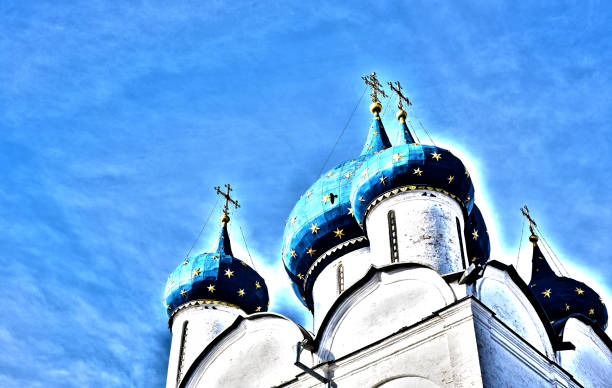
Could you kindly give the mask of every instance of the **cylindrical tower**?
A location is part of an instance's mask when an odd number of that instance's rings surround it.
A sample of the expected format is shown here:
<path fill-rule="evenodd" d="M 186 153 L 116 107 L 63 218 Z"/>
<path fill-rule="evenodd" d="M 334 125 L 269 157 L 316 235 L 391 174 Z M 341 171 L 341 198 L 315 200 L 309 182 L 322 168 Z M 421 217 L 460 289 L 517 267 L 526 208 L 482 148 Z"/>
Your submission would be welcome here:
<path fill-rule="evenodd" d="M 321 177 L 300 199 L 290 215 L 285 228 L 282 253 L 286 269 L 294 283 L 294 290 L 306 306 L 314 313 L 315 330 L 338 296 L 364 276 L 371 266 L 381 267 L 395 263 L 412 263 L 427 266 L 442 275 L 465 270 L 473 263 L 482 264 L 489 258 L 489 240 L 482 217 L 474 204 L 474 189 L 468 172 L 462 162 L 449 151 L 436 146 L 416 143 L 406 123 L 407 114 L 401 107 L 397 115 L 403 135 L 403 141 L 395 146 L 391 146 L 380 116 L 382 107 L 377 98 L 381 85 L 372 74 L 366 81 L 373 89 L 371 110 L 373 118 L 366 142 L 359 157 L 340 164 Z"/>

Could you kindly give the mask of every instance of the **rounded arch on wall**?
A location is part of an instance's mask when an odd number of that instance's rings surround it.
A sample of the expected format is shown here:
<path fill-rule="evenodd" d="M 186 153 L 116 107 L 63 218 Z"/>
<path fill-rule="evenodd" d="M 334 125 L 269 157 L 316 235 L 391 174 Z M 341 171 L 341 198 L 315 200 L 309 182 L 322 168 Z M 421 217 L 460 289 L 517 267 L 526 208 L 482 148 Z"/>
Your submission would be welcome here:
<path fill-rule="evenodd" d="M 439 385 L 426 378 L 420 376 L 410 375 L 402 375 L 400 376 L 395 376 L 387 379 L 373 386 L 373 388 L 402 388 L 406 387 L 421 388 L 440 388 Z"/>
<path fill-rule="evenodd" d="M 402 327 L 411 325 L 431 315 L 436 311 L 456 301 L 456 297 L 451 288 L 436 271 L 425 266 L 411 263 L 395 263 L 380 268 L 372 266 L 365 276 L 344 292 L 336 301 L 323 320 L 317 333 L 318 353 L 320 360 L 325 361 L 339 357 L 396 331 Z M 346 341 L 348 335 L 355 340 Z"/>

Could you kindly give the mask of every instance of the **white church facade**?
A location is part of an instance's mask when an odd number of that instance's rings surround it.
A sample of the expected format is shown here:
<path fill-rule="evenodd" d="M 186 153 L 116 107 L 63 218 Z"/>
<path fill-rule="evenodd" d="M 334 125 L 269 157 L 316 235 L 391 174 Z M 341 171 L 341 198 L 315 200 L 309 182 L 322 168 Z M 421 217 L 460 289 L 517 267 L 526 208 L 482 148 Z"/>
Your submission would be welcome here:
<path fill-rule="evenodd" d="M 166 387 L 524 387 L 612 387 L 612 342 L 605 332 L 608 312 L 600 297 L 586 284 L 553 272 L 542 252 L 528 212 L 533 250 L 531 281 L 523 280 L 514 267 L 491 258 L 486 224 L 474 200 L 475 194 L 470 174 L 461 161 L 448 150 L 415 142 L 407 122 L 403 104 L 411 104 L 403 95 L 399 83 L 389 84 L 399 97 L 397 117 L 405 134 L 400 144 L 392 145 L 381 122 L 378 94 L 385 94 L 374 73 L 364 79 L 372 89 L 372 122 L 362 154 L 329 170 L 303 194 L 288 217 L 282 242 L 282 260 L 299 301 L 313 313 L 313 333 L 280 314 L 268 312 L 268 295 L 264 279 L 245 262 L 233 256 L 227 226 L 231 192 L 216 190 L 227 199 L 217 249 L 187 258 L 168 278 L 164 300 L 172 336 Z"/>

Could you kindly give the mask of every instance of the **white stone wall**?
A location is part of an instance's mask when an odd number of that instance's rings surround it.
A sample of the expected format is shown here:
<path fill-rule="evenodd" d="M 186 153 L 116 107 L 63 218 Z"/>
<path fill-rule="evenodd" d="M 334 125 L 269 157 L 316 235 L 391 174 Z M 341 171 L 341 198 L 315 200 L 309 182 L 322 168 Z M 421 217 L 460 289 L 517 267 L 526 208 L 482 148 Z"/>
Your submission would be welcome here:
<path fill-rule="evenodd" d="M 577 348 L 574 350 L 565 350 L 559 352 L 559 358 L 562 366 L 578 380 L 584 387 L 608 387 L 612 386 L 612 352 L 590 326 L 574 318 L 570 318 L 566 323 L 563 335 L 563 340 L 571 343 Z"/>
<path fill-rule="evenodd" d="M 338 358 L 393 333 L 403 327 L 416 323 L 436 311 L 455 301 L 455 297 L 451 289 L 437 273 L 429 268 L 419 267 L 408 268 L 400 267 L 387 272 L 377 271 L 357 292 L 353 293 L 339 305 L 320 334 L 321 340 L 318 353 L 320 361 L 326 361 Z"/>
<path fill-rule="evenodd" d="M 476 296 L 482 303 L 495 312 L 498 318 L 510 327 L 520 336 L 552 360 L 556 358 L 550 340 L 541 320 L 533 306 L 521 290 L 510 277 L 507 272 L 490 265 L 486 269 L 483 277 L 477 281 L 476 286 L 477 291 Z"/>
<path fill-rule="evenodd" d="M 419 387 L 423 388 L 444 387 L 482 387 L 503 388 L 507 387 L 552 388 L 568 387 L 577 388 L 581 386 L 568 373 L 518 336 L 475 299 L 465 299 L 443 309 L 436 314 L 417 324 L 387 337 L 381 341 L 366 345 L 349 355 L 321 365 L 315 368 L 318 373 L 332 378 L 338 388 L 371 387 Z M 300 373 L 294 381 L 286 380 L 282 387 L 323 387 L 324 385 L 305 373 Z M 601 387 L 587 384 L 584 387 Z"/>
<path fill-rule="evenodd" d="M 198 387 L 207 388 L 218 387 L 229 388 L 258 387 L 267 388 L 291 379 L 302 371 L 295 364 L 297 343 L 303 341 L 305 334 L 300 327 L 288 319 L 277 314 L 266 313 L 252 315 L 242 321 L 230 331 L 224 332 L 219 341 L 202 359 L 190 377 L 186 377 L 186 387 Z M 313 357 L 311 352 L 304 351 L 300 361 L 309 367 L 313 366 Z"/>
<path fill-rule="evenodd" d="M 436 191 L 422 190 L 413 190 L 398 194 L 382 201 L 373 207 L 367 215 L 365 220 L 373 264 L 380 266 L 391 262 L 391 248 L 389 236 L 388 214 L 391 209 L 395 211 L 400 262 L 420 263 L 436 270 L 441 274 L 462 271 L 467 261 L 465 242 L 459 243 L 463 239 L 464 219 L 461 207 L 455 200 L 444 194 Z M 456 219 L 459 219 L 462 236 L 457 231 Z M 480 235 L 485 232 L 479 231 Z M 462 260 L 462 249 L 464 254 Z"/>
<path fill-rule="evenodd" d="M 470 300 L 448 307 L 445 311 L 403 331 L 398 332 L 377 343 L 362 347 L 361 350 L 346 357 L 339 358 L 316 369 L 318 373 L 331 377 L 338 388 L 371 387 L 413 387 L 422 388 L 445 387 L 483 387 L 478 362 L 477 345 L 471 317 Z M 295 388 L 300 387 L 322 387 L 325 386 L 306 374 L 300 374 L 297 380 L 282 386 Z"/>
<path fill-rule="evenodd" d="M 318 331 L 321 322 L 339 295 L 338 288 L 338 268 L 341 263 L 344 269 L 344 291 L 364 276 L 371 266 L 370 251 L 369 247 L 365 247 L 360 249 L 350 252 L 329 264 L 318 276 L 313 287 L 314 315 L 314 326 L 315 332 Z"/>
<path fill-rule="evenodd" d="M 474 325 L 478 346 L 478 352 L 484 387 L 528 387 L 532 388 L 541 387 L 555 388 L 560 387 L 581 387 L 576 382 L 572 380 L 571 375 L 562 369 L 544 354 L 508 328 L 499 319 L 483 306 L 476 302 L 472 302 L 472 308 L 474 319 Z"/>
<path fill-rule="evenodd" d="M 226 328 L 231 325 L 239 315 L 246 315 L 241 309 L 220 305 L 215 305 L 203 303 L 202 305 L 197 304 L 193 306 L 189 306 L 178 311 L 173 319 L 171 331 L 172 331 L 172 338 L 168 368 L 166 388 L 175 388 L 178 384 L 177 379 L 179 371 L 179 365 L 182 356 L 181 373 L 181 380 L 184 375 L 195 359 L 214 338 Z M 183 349 L 183 356 L 181 353 L 181 344 L 183 341 L 183 328 L 186 322 L 186 334 Z"/>

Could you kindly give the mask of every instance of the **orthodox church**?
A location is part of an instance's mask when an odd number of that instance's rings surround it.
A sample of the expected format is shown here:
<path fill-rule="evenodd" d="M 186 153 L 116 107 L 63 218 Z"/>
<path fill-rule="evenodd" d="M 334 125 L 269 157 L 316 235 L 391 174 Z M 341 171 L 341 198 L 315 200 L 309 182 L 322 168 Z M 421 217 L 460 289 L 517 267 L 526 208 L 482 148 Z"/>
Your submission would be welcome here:
<path fill-rule="evenodd" d="M 583 282 L 556 273 L 541 250 L 536 228 L 526 206 L 523 211 L 529 222 L 533 252 L 531 279 L 526 283 L 513 267 L 490 257 L 490 243 L 485 221 L 475 201 L 476 197 L 470 175 L 461 160 L 448 150 L 415 141 L 403 106 L 411 103 L 402 93 L 400 83 L 388 84 L 399 97 L 397 117 L 404 134 L 399 144 L 392 145 L 381 121 L 379 95 L 387 96 L 375 73 L 363 78 L 372 91 L 372 121 L 362 153 L 324 173 L 298 200 L 286 222 L 280 255 L 298 300 L 313 314 L 314 327 L 312 333 L 280 314 L 268 312 L 269 300 L 265 280 L 244 261 L 234 256 L 228 232 L 229 206 L 238 206 L 228 190 L 215 189 L 226 199 L 217 245 L 211 252 L 188 256 L 169 276 L 163 297 L 172 336 L 166 387 L 470 387 L 612 387 L 612 340 L 606 335 L 607 311 L 599 295 Z"/>

